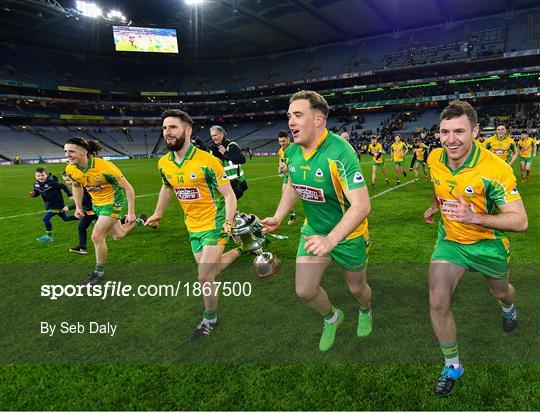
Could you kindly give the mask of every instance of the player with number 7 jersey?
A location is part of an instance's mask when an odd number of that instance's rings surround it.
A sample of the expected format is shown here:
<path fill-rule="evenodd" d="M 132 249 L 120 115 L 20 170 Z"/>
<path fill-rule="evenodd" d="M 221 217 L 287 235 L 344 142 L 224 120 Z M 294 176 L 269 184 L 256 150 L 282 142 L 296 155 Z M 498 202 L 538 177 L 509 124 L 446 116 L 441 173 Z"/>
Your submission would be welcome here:
<path fill-rule="evenodd" d="M 284 154 L 288 159 L 288 176 L 296 192 L 302 200 L 306 217 L 306 226 L 315 233 L 328 235 L 342 218 L 349 206 L 349 203 L 344 195 L 344 191 L 359 188 L 366 186 L 362 171 L 353 148 L 334 133 L 327 130 L 321 138 L 314 150 L 308 154 L 304 154 L 300 145 L 292 143 Z M 368 221 L 366 217 L 361 223 L 346 239 L 349 240 L 361 236 L 368 238 Z"/>
<path fill-rule="evenodd" d="M 316 92 L 304 90 L 296 93 L 290 98 L 288 113 L 288 124 L 295 142 L 286 149 L 285 156 L 288 160 L 286 181 L 279 204 L 273 216 L 261 220 L 267 233 L 275 230 L 300 197 L 303 203 L 306 220 L 301 230 L 296 260 L 295 289 L 298 296 L 304 303 L 321 314 L 324 320 L 323 330 L 319 344 L 320 351 L 328 351 L 334 344 L 337 330 L 345 317 L 343 311 L 333 306 L 326 292 L 320 285 L 326 268 L 333 260 L 341 266 L 350 292 L 354 295 L 360 306 L 358 318 L 357 336 L 362 337 L 369 335 L 372 331 L 371 290 L 366 280 L 366 270 L 369 241 L 367 217 L 371 209 L 367 187 L 355 151 L 348 142 L 325 127 L 330 108 L 323 96 Z"/>

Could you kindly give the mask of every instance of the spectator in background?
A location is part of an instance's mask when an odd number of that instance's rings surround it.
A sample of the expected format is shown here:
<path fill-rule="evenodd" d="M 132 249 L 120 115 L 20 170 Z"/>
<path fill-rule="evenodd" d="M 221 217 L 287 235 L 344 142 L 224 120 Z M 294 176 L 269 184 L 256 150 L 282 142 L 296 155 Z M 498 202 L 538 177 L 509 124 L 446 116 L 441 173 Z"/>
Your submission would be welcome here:
<path fill-rule="evenodd" d="M 210 146 L 211 153 L 221 161 L 223 165 L 228 179 L 231 183 L 232 187 L 237 199 L 240 199 L 243 194 L 248 188 L 248 186 L 244 176 L 244 172 L 241 165 L 245 163 L 246 159 L 237 143 L 226 139 L 226 132 L 221 126 L 215 125 L 210 127 L 210 134 L 214 144 Z"/>

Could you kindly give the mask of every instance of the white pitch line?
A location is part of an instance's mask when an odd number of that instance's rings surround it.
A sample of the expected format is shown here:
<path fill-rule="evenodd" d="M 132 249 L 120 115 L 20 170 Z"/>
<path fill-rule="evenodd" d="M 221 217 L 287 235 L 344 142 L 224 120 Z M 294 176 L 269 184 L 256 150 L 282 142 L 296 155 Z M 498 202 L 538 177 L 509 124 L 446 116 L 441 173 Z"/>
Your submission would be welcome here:
<path fill-rule="evenodd" d="M 41 212 L 36 212 L 23 214 L 15 215 L 14 216 L 0 217 L 0 220 L 15 218 L 26 216 L 39 214 L 43 214 L 46 212 L 42 211 L 39 211 Z"/>
<path fill-rule="evenodd" d="M 411 180 L 401 185 L 394 187 L 388 189 L 384 191 L 370 197 L 370 199 L 374 199 L 387 193 L 414 182 L 415 181 Z M 0 220 L 4 220 L 16 218 L 33 215 L 44 214 L 44 211 L 40 211 L 38 212 L 29 213 L 14 215 L 12 216 L 0 217 Z M 277 175 L 270 175 L 272 176 L 259 177 L 250 179 L 249 181 L 259 180 L 271 178 L 279 176 Z M 148 194 L 136 195 L 135 198 L 139 198 L 158 195 L 160 193 L 152 193 Z"/>
<path fill-rule="evenodd" d="M 406 182 L 397 186 L 390 188 L 382 192 L 376 194 L 370 197 L 370 199 L 374 199 L 387 193 L 400 188 L 407 185 L 412 183 L 416 181 L 412 180 L 407 182 Z"/>
<path fill-rule="evenodd" d="M 12 216 L 0 217 L 0 220 L 4 220 L 16 218 L 33 215 L 43 214 L 46 212 L 42 211 L 37 212 L 29 213 L 14 215 Z M 270 175 L 272 176 L 267 176 L 263 177 L 253 178 L 248 181 L 251 181 L 265 179 L 276 177 L 278 177 L 278 175 Z M 136 195 L 135 198 L 139 198 L 153 196 L 160 194 L 158 193 L 152 193 L 148 194 Z"/>
<path fill-rule="evenodd" d="M 247 181 L 251 181 L 265 179 L 276 177 L 279 177 L 279 175 L 270 175 L 272 176 L 259 177 L 255 178 L 251 178 Z"/>

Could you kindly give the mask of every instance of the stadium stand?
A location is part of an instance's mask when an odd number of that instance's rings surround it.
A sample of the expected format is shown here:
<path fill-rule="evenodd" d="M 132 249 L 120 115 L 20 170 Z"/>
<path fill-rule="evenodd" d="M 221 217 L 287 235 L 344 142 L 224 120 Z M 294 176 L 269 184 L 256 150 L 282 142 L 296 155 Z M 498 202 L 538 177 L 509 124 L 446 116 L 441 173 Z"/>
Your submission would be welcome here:
<path fill-rule="evenodd" d="M 164 65 L 157 61 L 144 63 L 121 56 L 109 57 L 65 53 L 51 50 L 40 50 L 36 53 L 31 49 L 4 43 L 0 44 L 0 51 L 9 63 L 2 66 L 2 75 L 23 81 L 66 82 L 70 84 L 109 88 L 120 86 L 127 90 L 150 88 L 154 90 L 221 90 L 225 87 L 234 90 L 245 86 L 270 84 L 368 70 L 399 68 L 499 56 L 506 52 L 538 48 L 540 44 L 539 28 L 540 10 L 532 10 L 509 16 L 496 16 L 417 30 L 284 53 L 277 55 L 227 61 L 220 60 L 196 63 L 192 62 L 172 61 Z"/>

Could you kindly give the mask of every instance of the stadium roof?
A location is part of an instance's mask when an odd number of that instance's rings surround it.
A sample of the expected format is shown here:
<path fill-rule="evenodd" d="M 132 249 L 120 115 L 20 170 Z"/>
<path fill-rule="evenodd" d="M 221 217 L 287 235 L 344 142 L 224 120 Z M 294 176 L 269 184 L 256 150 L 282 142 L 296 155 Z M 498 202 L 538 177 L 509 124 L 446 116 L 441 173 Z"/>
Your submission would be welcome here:
<path fill-rule="evenodd" d="M 97 2 L 104 10 L 119 9 L 127 16 L 133 26 L 172 27 L 177 29 L 181 54 L 187 58 L 195 60 L 225 58 L 232 59 L 283 52 L 353 39 L 385 34 L 455 21 L 538 7 L 538 0 L 279 0 L 205 0 L 203 4 L 196 7 L 188 6 L 184 0 L 98 0 Z M 113 46 L 110 24 L 102 19 L 91 19 L 74 13 L 76 0 L 0 0 L 0 39 L 15 44 L 36 46 L 79 53 L 111 53 Z"/>

